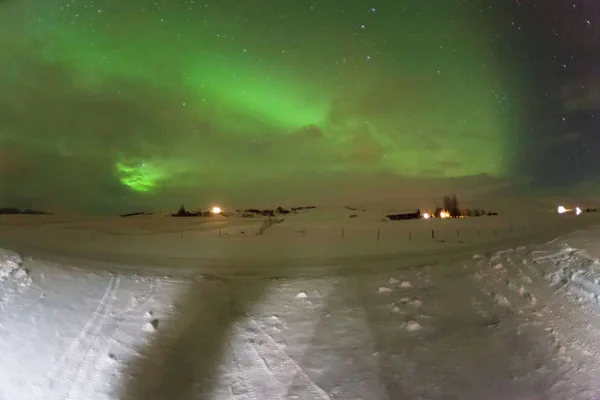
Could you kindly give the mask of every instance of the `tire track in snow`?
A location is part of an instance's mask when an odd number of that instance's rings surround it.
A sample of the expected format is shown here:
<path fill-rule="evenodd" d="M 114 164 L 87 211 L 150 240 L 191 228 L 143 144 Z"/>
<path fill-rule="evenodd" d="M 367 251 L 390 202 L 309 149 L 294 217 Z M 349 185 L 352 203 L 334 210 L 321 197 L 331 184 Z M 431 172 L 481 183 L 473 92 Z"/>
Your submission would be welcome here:
<path fill-rule="evenodd" d="M 96 335 L 96 339 L 94 339 L 85 354 L 82 362 L 77 372 L 76 377 L 72 382 L 64 399 L 86 399 L 91 398 L 95 388 L 97 387 L 96 383 L 100 374 L 101 366 L 107 365 L 105 361 L 103 363 L 103 356 L 107 356 L 107 350 L 110 345 L 109 340 L 105 337 L 109 334 L 100 330 Z M 90 373 L 86 372 L 93 361 L 93 369 Z M 96 346 L 97 339 L 102 337 L 101 344 Z M 83 388 L 75 389 L 83 383 Z"/>
<path fill-rule="evenodd" d="M 111 312 L 113 307 L 113 295 L 118 289 L 122 277 L 117 277 L 113 288 L 100 317 L 99 322 L 96 323 L 96 328 L 91 335 L 92 339 L 89 345 L 85 346 L 83 352 L 84 353 L 73 379 L 69 379 L 69 388 L 64 398 L 68 399 L 72 398 L 71 394 L 76 386 L 82 382 L 86 377 L 85 370 L 89 368 L 91 361 L 96 365 L 102 360 L 102 355 L 108 355 L 106 350 L 109 345 L 107 338 L 109 332 L 103 332 L 108 320 L 112 318 Z M 86 396 L 75 395 L 75 399 L 89 398 L 96 384 L 99 373 L 90 375 L 85 383 L 84 392 Z M 99 340 L 102 345 L 94 349 L 95 345 Z M 116 326 L 114 322 L 110 325 Z"/>
<path fill-rule="evenodd" d="M 552 290 L 551 294 L 543 298 L 545 312 L 549 318 L 547 325 L 549 333 L 557 347 L 560 355 L 564 355 L 571 350 L 576 351 L 575 357 L 571 352 L 570 356 L 582 363 L 588 362 L 590 358 L 595 359 L 600 352 L 597 342 L 598 333 L 590 322 L 596 318 L 596 312 L 576 304 L 576 298 L 582 295 L 578 287 L 580 275 L 574 273 L 578 270 L 589 270 L 587 263 L 594 264 L 580 250 L 568 248 L 556 251 L 532 251 L 529 267 L 536 270 Z M 575 363 L 571 363 L 575 371 L 579 368 Z M 582 335 L 582 331 L 587 333 Z"/>
<path fill-rule="evenodd" d="M 251 377 L 247 371 L 252 369 L 252 361 L 257 361 L 248 359 L 248 355 L 252 352 L 248 350 L 247 340 L 242 332 L 239 336 L 240 330 L 237 326 L 233 331 L 234 336 L 236 339 L 234 343 L 231 343 L 232 355 L 233 361 L 238 372 L 236 375 L 240 375 L 242 379 L 241 385 L 244 389 L 243 393 L 234 393 L 236 397 L 240 395 L 252 400 L 258 400 L 270 397 L 263 397 L 264 393 L 260 393 L 265 386 L 260 386 L 255 383 L 256 380 Z M 270 371 L 265 371 L 263 366 L 263 373 L 265 372 L 270 375 Z M 237 344 L 238 340 L 242 345 Z M 273 399 L 277 399 L 277 397 L 272 397 Z M 236 385 L 238 382 L 236 379 Z M 239 389 L 235 391 L 239 392 Z"/>
<path fill-rule="evenodd" d="M 78 374 L 78 378 L 72 385 L 65 399 L 77 399 L 90 398 L 97 386 L 98 379 L 106 366 L 112 363 L 107 357 L 109 356 L 109 350 L 114 341 L 114 333 L 117 329 L 120 323 L 125 317 L 135 313 L 144 307 L 150 300 L 157 290 L 158 284 L 156 279 L 152 278 L 141 296 L 142 302 L 131 305 L 121 312 L 115 314 L 111 313 L 112 306 L 107 310 L 106 315 L 112 319 L 109 323 L 103 325 L 90 346 Z M 73 390 L 77 385 L 84 385 L 78 390 Z M 95 355 L 90 358 L 90 352 Z M 81 396 L 82 392 L 86 396 Z"/>
<path fill-rule="evenodd" d="M 295 375 L 295 371 L 283 375 L 284 366 L 272 355 L 273 349 L 266 351 L 260 346 L 265 342 L 265 332 L 254 323 L 250 323 L 250 327 L 245 324 L 233 326 L 232 335 L 235 339 L 230 345 L 232 349 L 232 357 L 237 371 L 235 375 L 239 375 L 242 379 L 241 385 L 246 390 L 242 393 L 234 393 L 235 396 L 243 396 L 253 399 L 260 400 L 265 399 L 282 400 L 286 398 L 287 390 Z M 281 352 L 278 347 L 274 351 Z"/>
<path fill-rule="evenodd" d="M 44 383 L 36 388 L 33 394 L 30 396 L 30 400 L 34 400 L 39 399 L 45 389 L 52 388 L 55 382 L 64 382 L 72 373 L 74 369 L 80 370 L 76 366 L 81 358 L 81 352 L 88 353 L 90 348 L 93 344 L 86 347 L 86 342 L 90 335 L 94 333 L 98 334 L 102 328 L 108 315 L 114 294 L 119 286 L 121 278 L 113 275 L 110 280 L 104 294 L 95 310 L 90 318 L 79 333 L 46 376 Z M 81 363 L 86 361 L 82 359 Z M 57 393 L 54 397 L 58 396 Z"/>
<path fill-rule="evenodd" d="M 253 344 L 255 350 L 271 373 L 275 376 L 276 379 L 286 391 L 281 398 L 287 398 L 287 389 L 295 382 L 300 382 L 305 388 L 302 393 L 312 396 L 308 399 L 313 399 L 330 400 L 330 396 L 308 376 L 301 366 L 279 347 L 278 343 L 254 320 L 250 319 L 248 323 L 258 335 Z"/>
<path fill-rule="evenodd" d="M 496 271 L 495 281 L 490 285 L 504 286 L 504 292 L 510 300 L 515 312 L 520 313 L 519 329 L 536 325 L 538 332 L 543 331 L 548 341 L 547 345 L 550 359 L 557 363 L 558 382 L 565 380 L 576 382 L 579 387 L 593 387 L 594 379 L 581 365 L 594 364 L 590 359 L 596 359 L 599 352 L 593 329 L 588 331 L 588 335 L 581 336 L 577 328 L 583 325 L 582 321 L 593 320 L 593 316 L 586 316 L 586 310 L 573 302 L 569 293 L 572 283 L 564 269 L 576 269 L 580 251 L 568 248 L 554 251 L 533 251 L 520 260 L 513 260 L 505 254 L 495 254 L 490 258 L 488 267 L 498 261 L 506 261 L 508 268 Z M 503 279 L 507 283 L 503 285 L 499 284 Z M 523 268 L 518 268 L 519 262 L 513 261 L 519 261 Z M 507 260 L 500 260 L 500 255 Z M 508 293 L 512 292 L 512 300 Z M 524 300 L 525 304 L 519 303 Z"/>
<path fill-rule="evenodd" d="M 159 286 L 159 281 L 154 277 L 149 279 L 148 287 L 142 294 L 135 303 L 131 305 L 124 310 L 118 313 L 111 315 L 115 318 L 120 319 L 126 316 L 133 314 L 137 312 L 147 305 L 157 291 Z"/>
<path fill-rule="evenodd" d="M 308 395 L 307 399 L 312 399 L 330 400 L 329 396 L 306 375 L 300 366 L 283 351 L 279 347 L 272 337 L 265 332 L 255 320 L 249 320 L 246 327 L 237 325 L 232 331 L 236 342 L 232 343 L 232 357 L 237 371 L 234 375 L 241 377 L 240 386 L 245 389 L 242 393 L 238 388 L 233 395 L 256 400 L 268 399 L 283 400 L 288 398 L 288 388 L 300 378 L 301 385 L 305 388 L 302 392 Z"/>

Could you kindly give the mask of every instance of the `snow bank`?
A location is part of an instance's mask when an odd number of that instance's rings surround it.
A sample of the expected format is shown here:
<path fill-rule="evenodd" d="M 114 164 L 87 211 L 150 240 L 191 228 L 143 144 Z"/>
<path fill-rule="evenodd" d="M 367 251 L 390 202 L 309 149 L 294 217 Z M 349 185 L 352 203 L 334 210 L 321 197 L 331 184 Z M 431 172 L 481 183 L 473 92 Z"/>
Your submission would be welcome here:
<path fill-rule="evenodd" d="M 535 251 L 532 258 L 539 270 L 549 282 L 550 286 L 556 289 L 567 290 L 579 296 L 581 300 L 591 300 L 599 304 L 600 288 L 600 264 L 599 260 L 589 256 L 585 250 L 579 250 L 571 248 L 565 244 L 562 250 L 554 251 Z"/>
<path fill-rule="evenodd" d="M 29 287 L 32 283 L 28 269 L 22 266 L 23 261 L 19 255 L 13 252 L 2 249 L 0 249 L 0 301 L 7 302 L 9 298 L 12 298 L 16 295 L 24 288 Z"/>
<path fill-rule="evenodd" d="M 21 257 L 17 254 L 0 248 L 0 281 L 5 281 L 11 279 L 21 279 L 28 274 L 21 267 L 22 262 Z"/>

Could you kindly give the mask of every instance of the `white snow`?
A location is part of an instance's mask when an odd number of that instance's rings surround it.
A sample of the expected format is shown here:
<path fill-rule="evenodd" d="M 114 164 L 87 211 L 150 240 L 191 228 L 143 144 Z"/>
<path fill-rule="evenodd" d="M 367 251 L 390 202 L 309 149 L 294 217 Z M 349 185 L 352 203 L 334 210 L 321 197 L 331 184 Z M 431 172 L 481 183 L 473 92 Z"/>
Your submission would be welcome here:
<path fill-rule="evenodd" d="M 511 305 L 508 299 L 504 296 L 499 294 L 495 294 L 494 299 L 496 303 L 497 304 L 501 306 L 509 306 Z"/>
<path fill-rule="evenodd" d="M 414 300 L 408 303 L 414 307 L 421 307 L 423 304 L 421 300 L 417 299 Z"/>
<path fill-rule="evenodd" d="M 327 219 L 325 213 L 303 214 L 268 229 L 262 237 L 251 233 L 261 221 L 215 219 L 210 223 L 154 217 L 129 220 L 52 217 L 0 217 L 0 248 L 0 269 L 0 399 L 224 399 L 481 399 L 592 399 L 600 390 L 600 320 L 598 304 L 600 292 L 600 229 L 593 214 L 564 219 L 523 218 L 389 223 L 383 229 L 380 213 L 367 222 L 368 212 L 350 220 L 344 211 L 344 219 Z M 492 232 L 517 221 L 535 222 L 539 229 L 478 239 L 477 230 Z M 426 234 L 432 225 L 439 229 L 439 243 Z M 381 242 L 364 240 L 381 228 Z M 456 226 L 466 229 L 456 241 Z M 335 236 L 343 223 L 344 238 Z M 411 242 L 403 233 L 411 228 Z"/>
<path fill-rule="evenodd" d="M 11 252 L 4 252 L 0 254 L 0 281 L 5 281 L 15 276 L 18 272 L 23 270 L 20 267 L 22 261 L 20 256 L 15 253 Z M 18 274 L 22 276 L 22 273 Z"/>
<path fill-rule="evenodd" d="M 144 324 L 143 330 L 147 332 L 153 332 L 158 329 L 159 321 L 158 319 L 154 319 Z"/>
<path fill-rule="evenodd" d="M 412 321 L 408 321 L 406 325 L 406 330 L 409 332 L 415 332 L 420 330 L 423 328 L 418 322 L 414 321 L 410 320 Z"/>

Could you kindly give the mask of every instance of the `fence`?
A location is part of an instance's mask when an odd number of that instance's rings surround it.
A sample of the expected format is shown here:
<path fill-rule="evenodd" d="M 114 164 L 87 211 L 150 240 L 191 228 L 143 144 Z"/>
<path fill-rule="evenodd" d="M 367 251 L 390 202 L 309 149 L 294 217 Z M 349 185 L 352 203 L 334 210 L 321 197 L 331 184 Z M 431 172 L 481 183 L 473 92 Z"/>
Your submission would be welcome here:
<path fill-rule="evenodd" d="M 498 237 L 510 235 L 516 235 L 527 232 L 531 232 L 535 230 L 535 225 L 522 225 L 503 227 L 481 227 L 477 228 L 467 227 L 461 227 L 457 228 L 449 227 L 402 229 L 395 230 L 382 228 L 364 229 L 355 229 L 342 227 L 335 229 L 315 229 L 302 228 L 292 233 L 293 229 L 289 229 L 286 236 L 291 236 L 290 233 L 294 236 L 302 237 L 321 236 L 337 236 L 341 239 L 350 239 L 358 237 L 365 238 L 369 237 L 378 241 L 388 238 L 394 238 L 398 239 L 403 238 L 408 241 L 428 239 L 440 241 L 451 239 L 467 239 L 491 237 Z M 283 232 L 279 231 L 280 236 Z"/>
<path fill-rule="evenodd" d="M 274 218 L 250 220 L 231 220 L 199 224 L 190 219 L 184 226 L 179 220 L 151 227 L 147 230 L 132 230 L 128 232 L 114 225 L 105 230 L 100 226 L 67 227 L 60 236 L 64 238 L 64 234 L 85 241 L 120 241 L 130 243 L 144 243 L 148 241 L 170 240 L 174 237 L 191 242 L 212 238 L 223 240 L 234 239 L 242 239 L 248 236 L 260 237 L 259 241 L 295 244 L 317 242 L 323 245 L 353 246 L 360 244 L 379 246 L 385 244 L 407 248 L 435 245 L 439 243 L 456 243 L 493 241 L 497 239 L 528 237 L 546 233 L 559 235 L 571 230 L 579 229 L 599 221 L 598 218 L 589 215 L 579 216 L 549 216 L 545 218 L 515 219 L 511 220 L 493 217 L 440 220 L 416 220 L 402 221 L 356 220 L 314 221 L 291 218 L 284 219 Z M 56 233 L 55 229 L 44 231 L 53 237 Z M 27 235 L 34 233 L 27 230 Z"/>
<path fill-rule="evenodd" d="M 322 240 L 335 239 L 342 241 L 354 239 L 371 242 L 443 242 L 468 242 L 492 240 L 513 237 L 521 237 L 544 233 L 554 233 L 561 234 L 569 230 L 575 230 L 590 225 L 597 219 L 590 216 L 579 217 L 561 216 L 551 216 L 546 218 L 524 219 L 516 219 L 510 220 L 492 217 L 438 220 L 424 220 L 394 221 L 383 223 L 355 224 L 351 222 L 343 225 L 343 221 L 336 221 L 337 226 L 330 223 L 302 225 L 299 221 L 288 221 L 267 234 L 282 238 L 313 238 Z"/>
<path fill-rule="evenodd" d="M 284 222 L 284 219 L 279 219 L 271 218 L 271 217 L 266 220 L 263 221 L 258 231 L 258 235 L 263 235 L 268 228 L 276 224 L 280 224 L 280 223 Z"/>
<path fill-rule="evenodd" d="M 219 228 L 203 229 L 192 228 L 149 233 L 149 235 L 167 235 L 177 232 L 181 238 L 190 239 L 201 236 L 238 237 L 255 234 L 266 238 L 291 239 L 349 240 L 357 239 L 364 241 L 381 242 L 385 241 L 404 242 L 457 242 L 493 240 L 497 238 L 516 237 L 544 232 L 550 229 L 554 231 L 558 228 L 570 229 L 580 227 L 590 223 L 589 219 L 585 217 L 537 219 L 530 221 L 505 220 L 491 217 L 461 219 L 396 221 L 385 222 L 371 221 L 366 224 L 352 224 L 344 225 L 342 221 L 308 222 L 304 224 L 300 221 L 271 218 L 253 222 L 243 228 L 229 224 Z"/>

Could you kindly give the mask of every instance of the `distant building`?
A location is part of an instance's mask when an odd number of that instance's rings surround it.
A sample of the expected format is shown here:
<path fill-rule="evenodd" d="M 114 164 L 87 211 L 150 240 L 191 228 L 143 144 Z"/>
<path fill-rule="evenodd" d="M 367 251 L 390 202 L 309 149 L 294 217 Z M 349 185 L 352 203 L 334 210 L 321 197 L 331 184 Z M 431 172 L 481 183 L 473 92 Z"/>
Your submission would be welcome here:
<path fill-rule="evenodd" d="M 408 212 L 404 212 L 395 214 L 389 214 L 385 216 L 391 220 L 401 220 L 420 219 L 421 217 L 421 213 L 419 209 L 415 210 L 417 211 Z"/>

